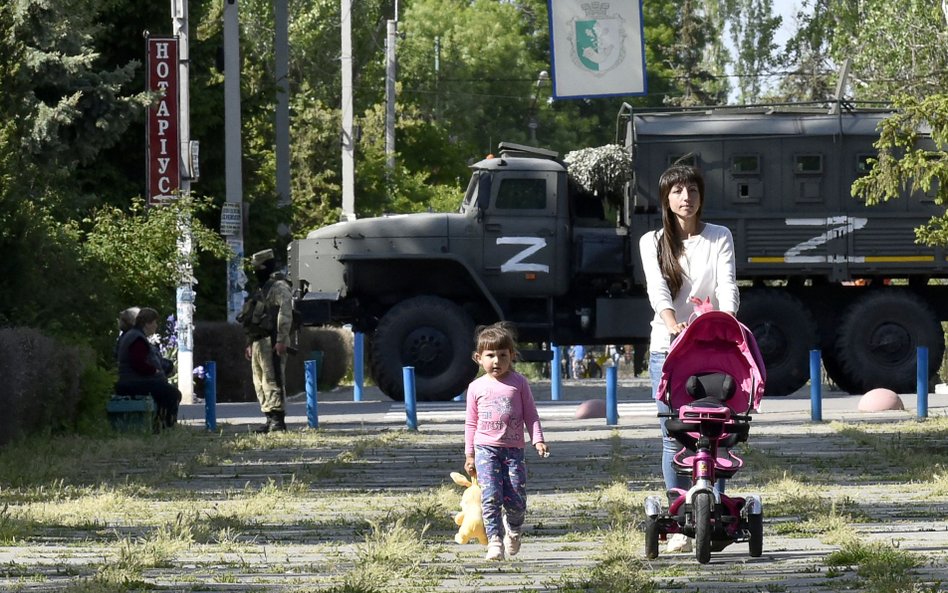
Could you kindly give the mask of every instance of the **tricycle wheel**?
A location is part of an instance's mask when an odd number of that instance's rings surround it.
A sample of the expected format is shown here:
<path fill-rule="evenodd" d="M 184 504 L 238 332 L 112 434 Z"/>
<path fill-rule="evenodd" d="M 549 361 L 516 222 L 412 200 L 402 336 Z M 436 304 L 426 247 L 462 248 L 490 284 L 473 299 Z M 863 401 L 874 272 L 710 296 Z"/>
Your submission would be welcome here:
<path fill-rule="evenodd" d="M 705 564 L 710 561 L 711 551 L 712 511 L 713 506 L 711 493 L 705 492 L 701 492 L 694 495 L 693 500 L 695 527 L 695 550 L 696 558 L 699 563 Z"/>
<path fill-rule="evenodd" d="M 646 558 L 651 559 L 657 558 L 659 554 L 659 525 L 657 519 L 647 516 L 645 524 L 645 550 Z"/>
<path fill-rule="evenodd" d="M 752 514 L 748 515 L 749 547 L 749 555 L 756 558 L 762 556 L 763 538 L 763 515 L 762 514 Z"/>

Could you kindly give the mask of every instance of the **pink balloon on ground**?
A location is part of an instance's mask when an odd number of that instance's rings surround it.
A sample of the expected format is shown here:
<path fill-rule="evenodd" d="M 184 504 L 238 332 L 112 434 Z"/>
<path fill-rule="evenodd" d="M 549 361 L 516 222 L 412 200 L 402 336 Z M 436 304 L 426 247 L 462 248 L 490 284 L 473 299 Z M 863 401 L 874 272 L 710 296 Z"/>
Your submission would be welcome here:
<path fill-rule="evenodd" d="M 577 408 L 575 414 L 575 419 L 606 418 L 606 404 L 605 400 L 599 399 L 593 399 L 582 402 Z"/>
<path fill-rule="evenodd" d="M 892 390 L 884 388 L 877 388 L 869 391 L 860 398 L 858 406 L 858 411 L 869 412 L 875 412 L 905 409 L 902 401 L 898 395 Z"/>

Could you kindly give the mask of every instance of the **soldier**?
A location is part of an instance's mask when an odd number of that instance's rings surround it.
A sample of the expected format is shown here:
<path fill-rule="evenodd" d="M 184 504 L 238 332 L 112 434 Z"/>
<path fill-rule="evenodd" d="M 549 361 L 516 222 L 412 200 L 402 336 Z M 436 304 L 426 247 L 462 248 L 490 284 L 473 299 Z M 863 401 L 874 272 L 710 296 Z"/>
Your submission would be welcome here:
<path fill-rule="evenodd" d="M 246 358 L 251 361 L 254 388 L 263 413 L 267 419 L 266 423 L 255 431 L 263 433 L 286 430 L 285 417 L 285 362 L 289 344 L 293 315 L 292 296 L 288 282 L 281 275 L 276 273 L 276 262 L 272 248 L 252 254 L 251 260 L 258 287 L 254 294 L 245 304 L 238 318 L 245 328 L 247 337 Z"/>

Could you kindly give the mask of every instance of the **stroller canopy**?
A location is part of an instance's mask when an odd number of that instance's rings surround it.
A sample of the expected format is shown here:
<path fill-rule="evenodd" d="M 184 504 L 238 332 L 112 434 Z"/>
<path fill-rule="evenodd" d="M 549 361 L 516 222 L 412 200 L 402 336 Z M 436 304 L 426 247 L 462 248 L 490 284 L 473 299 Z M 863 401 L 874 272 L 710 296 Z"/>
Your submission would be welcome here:
<path fill-rule="evenodd" d="M 661 400 L 674 410 L 693 401 L 686 388 L 687 379 L 694 375 L 709 373 L 727 373 L 733 377 L 737 385 L 736 393 L 725 403 L 733 412 L 741 414 L 758 409 L 765 387 L 766 373 L 762 358 L 752 332 L 734 317 L 722 311 L 708 311 L 697 316 L 673 343 L 665 360 L 656 398 Z"/>

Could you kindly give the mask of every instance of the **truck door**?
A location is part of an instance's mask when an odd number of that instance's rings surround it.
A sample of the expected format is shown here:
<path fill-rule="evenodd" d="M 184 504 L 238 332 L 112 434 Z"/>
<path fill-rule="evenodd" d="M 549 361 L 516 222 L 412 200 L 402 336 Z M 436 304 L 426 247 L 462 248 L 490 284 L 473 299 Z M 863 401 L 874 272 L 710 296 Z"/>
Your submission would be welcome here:
<path fill-rule="evenodd" d="M 553 171 L 504 171 L 494 173 L 492 182 L 489 202 L 484 210 L 484 238 L 483 253 L 485 282 L 494 293 L 512 296 L 549 296 L 563 292 L 557 288 L 565 282 L 566 267 L 558 260 L 565 255 L 565 249 L 557 243 L 558 227 L 557 173 Z"/>

